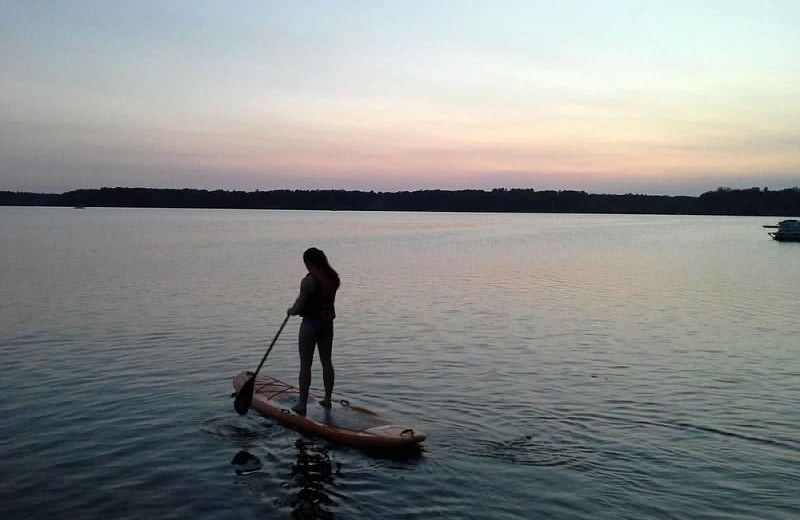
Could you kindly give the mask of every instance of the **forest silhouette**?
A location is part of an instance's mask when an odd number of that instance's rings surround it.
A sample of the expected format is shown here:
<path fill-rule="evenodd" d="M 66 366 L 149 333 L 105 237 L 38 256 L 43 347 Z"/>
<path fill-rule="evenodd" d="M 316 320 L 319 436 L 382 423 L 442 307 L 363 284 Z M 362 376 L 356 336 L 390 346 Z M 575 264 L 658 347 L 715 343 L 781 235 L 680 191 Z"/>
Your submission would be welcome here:
<path fill-rule="evenodd" d="M 0 205 L 33 206 L 202 208 L 312 210 L 495 212 L 594 213 L 795 216 L 800 214 L 800 187 L 772 190 L 757 187 L 746 189 L 719 188 L 696 196 L 678 196 L 631 194 L 591 194 L 583 191 L 518 189 L 466 190 L 429 190 L 386 192 L 347 190 L 297 190 L 243 191 L 105 187 L 97 189 L 79 189 L 58 194 L 0 191 Z"/>

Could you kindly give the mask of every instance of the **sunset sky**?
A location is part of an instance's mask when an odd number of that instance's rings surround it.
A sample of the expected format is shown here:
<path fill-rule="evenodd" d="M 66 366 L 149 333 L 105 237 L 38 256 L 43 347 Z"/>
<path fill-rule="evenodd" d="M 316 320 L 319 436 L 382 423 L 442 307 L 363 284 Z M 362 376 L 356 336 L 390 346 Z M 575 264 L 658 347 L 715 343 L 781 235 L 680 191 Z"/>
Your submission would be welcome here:
<path fill-rule="evenodd" d="M 784 188 L 800 184 L 800 1 L 739 0 L 473 1 L 165 1 L 22 1 L 0 1 L 0 190 L 51 191 L 108 186 L 187 187 L 221 189 L 326 188 L 379 190 L 523 187 L 616 193 L 695 194 L 720 186 Z"/>

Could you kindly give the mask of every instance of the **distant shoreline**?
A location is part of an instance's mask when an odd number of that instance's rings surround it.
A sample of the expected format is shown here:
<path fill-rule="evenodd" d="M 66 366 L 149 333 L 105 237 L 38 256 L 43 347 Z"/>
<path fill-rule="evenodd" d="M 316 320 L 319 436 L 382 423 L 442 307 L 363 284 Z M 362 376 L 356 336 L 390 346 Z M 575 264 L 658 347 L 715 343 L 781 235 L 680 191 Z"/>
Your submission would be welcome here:
<path fill-rule="evenodd" d="M 97 189 L 84 189 L 69 191 L 60 194 L 0 191 L 0 206 L 113 207 L 158 208 L 237 209 L 328 210 L 378 211 L 467 212 L 651 214 L 727 215 L 756 216 L 800 216 L 800 187 L 772 191 L 765 188 L 736 189 L 722 188 L 695 196 L 590 194 L 583 191 L 518 189 L 497 188 L 492 190 L 431 190 L 384 192 L 349 190 L 297 190 L 243 191 L 106 187 Z"/>

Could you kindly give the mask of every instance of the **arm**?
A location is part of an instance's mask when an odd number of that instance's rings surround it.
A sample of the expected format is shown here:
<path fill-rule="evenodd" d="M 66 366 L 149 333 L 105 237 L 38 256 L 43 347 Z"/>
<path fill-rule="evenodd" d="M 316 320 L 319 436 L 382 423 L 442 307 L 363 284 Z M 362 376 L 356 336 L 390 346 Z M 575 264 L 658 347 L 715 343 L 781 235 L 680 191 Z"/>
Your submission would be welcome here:
<path fill-rule="evenodd" d="M 305 276 L 301 282 L 300 292 L 294 304 L 287 311 L 287 315 L 297 315 L 303 313 L 307 303 L 314 288 L 314 279 L 310 276 Z"/>

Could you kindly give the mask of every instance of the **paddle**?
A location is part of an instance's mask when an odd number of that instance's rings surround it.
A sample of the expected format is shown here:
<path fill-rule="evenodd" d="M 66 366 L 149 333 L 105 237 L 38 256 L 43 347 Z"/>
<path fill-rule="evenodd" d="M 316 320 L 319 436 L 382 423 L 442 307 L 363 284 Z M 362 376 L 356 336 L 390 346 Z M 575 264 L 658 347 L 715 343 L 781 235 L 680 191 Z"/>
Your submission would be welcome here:
<path fill-rule="evenodd" d="M 241 415 L 246 415 L 252 402 L 254 386 L 257 375 L 280 335 L 290 316 L 288 314 L 284 320 L 257 368 L 250 378 L 241 388 L 237 394 L 234 403 L 235 410 Z"/>

